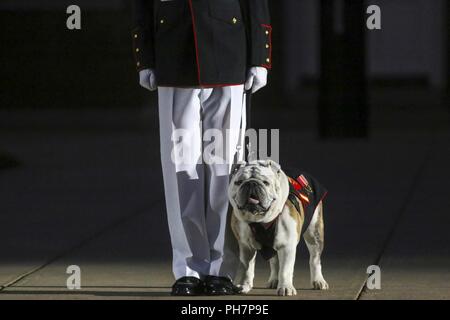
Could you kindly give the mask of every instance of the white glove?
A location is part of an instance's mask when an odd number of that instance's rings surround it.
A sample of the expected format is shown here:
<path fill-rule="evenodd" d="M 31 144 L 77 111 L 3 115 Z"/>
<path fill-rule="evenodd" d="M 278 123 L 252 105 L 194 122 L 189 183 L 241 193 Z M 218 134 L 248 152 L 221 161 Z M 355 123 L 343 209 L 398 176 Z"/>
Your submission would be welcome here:
<path fill-rule="evenodd" d="M 141 86 L 151 91 L 155 91 L 157 88 L 155 72 L 153 69 L 144 69 L 139 72 L 139 81 Z"/>
<path fill-rule="evenodd" d="M 247 80 L 245 84 L 245 90 L 247 91 L 251 90 L 252 94 L 256 92 L 265 86 L 266 86 L 267 82 L 267 76 L 268 72 L 266 68 L 262 67 L 253 67 L 248 71 Z"/>

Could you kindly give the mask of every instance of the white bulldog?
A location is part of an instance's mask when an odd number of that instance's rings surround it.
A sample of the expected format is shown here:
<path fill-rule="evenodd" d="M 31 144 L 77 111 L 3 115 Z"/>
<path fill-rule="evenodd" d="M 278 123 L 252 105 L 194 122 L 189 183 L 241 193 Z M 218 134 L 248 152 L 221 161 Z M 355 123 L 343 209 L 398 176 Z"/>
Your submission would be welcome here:
<path fill-rule="evenodd" d="M 302 227 L 305 220 L 305 204 L 299 198 L 290 196 L 290 182 L 299 185 L 285 174 L 278 164 L 270 160 L 260 161 L 247 162 L 236 166 L 232 173 L 228 193 L 232 209 L 231 227 L 239 245 L 240 264 L 235 283 L 242 288 L 242 293 L 248 293 L 253 287 L 255 260 L 257 251 L 261 252 L 265 258 L 270 260 L 270 276 L 267 284 L 268 288 L 276 288 L 278 295 L 285 296 L 297 295 L 293 282 L 293 277 L 296 254 L 296 248 L 301 236 Z M 322 197 L 317 199 L 310 223 L 303 236 L 310 254 L 310 266 L 311 284 L 314 289 L 325 290 L 329 287 L 322 274 L 321 265 L 321 255 L 324 244 L 324 229 Z M 313 190 L 304 177 L 306 189 L 313 194 Z"/>

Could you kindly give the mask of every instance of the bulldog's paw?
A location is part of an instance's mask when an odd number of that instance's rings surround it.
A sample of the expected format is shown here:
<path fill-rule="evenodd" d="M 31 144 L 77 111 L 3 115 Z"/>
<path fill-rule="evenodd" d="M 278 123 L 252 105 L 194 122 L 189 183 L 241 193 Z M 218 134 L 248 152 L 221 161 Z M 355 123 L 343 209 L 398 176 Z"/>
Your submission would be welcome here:
<path fill-rule="evenodd" d="M 323 279 L 319 279 L 312 281 L 312 286 L 314 290 L 328 290 L 329 288 L 329 286 L 327 282 L 322 278 Z"/>
<path fill-rule="evenodd" d="M 279 286 L 277 290 L 277 294 L 280 296 L 293 296 L 297 294 L 297 292 L 294 286 L 290 285 L 285 285 L 287 286 Z"/>
<path fill-rule="evenodd" d="M 252 285 L 248 284 L 249 283 L 245 283 L 243 284 L 238 284 L 237 287 L 241 289 L 241 293 L 247 294 L 248 293 L 252 290 Z"/>
<path fill-rule="evenodd" d="M 278 287 L 278 279 L 269 279 L 266 285 L 266 288 L 275 289 Z"/>

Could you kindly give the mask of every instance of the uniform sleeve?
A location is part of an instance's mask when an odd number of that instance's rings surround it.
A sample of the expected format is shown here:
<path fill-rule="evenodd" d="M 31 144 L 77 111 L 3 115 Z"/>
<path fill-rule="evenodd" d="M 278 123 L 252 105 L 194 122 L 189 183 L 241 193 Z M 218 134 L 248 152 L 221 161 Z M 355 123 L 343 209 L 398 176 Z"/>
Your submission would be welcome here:
<path fill-rule="evenodd" d="M 154 58 L 154 4 L 153 0 L 133 0 L 132 3 L 132 34 L 133 52 L 135 60 L 135 64 L 138 71 L 150 68 L 154 68 L 155 63 Z"/>
<path fill-rule="evenodd" d="M 261 66 L 271 70 L 272 64 L 272 28 L 268 0 L 240 0 L 246 19 L 246 26 L 248 31 L 249 43 L 249 62 L 251 66 Z"/>

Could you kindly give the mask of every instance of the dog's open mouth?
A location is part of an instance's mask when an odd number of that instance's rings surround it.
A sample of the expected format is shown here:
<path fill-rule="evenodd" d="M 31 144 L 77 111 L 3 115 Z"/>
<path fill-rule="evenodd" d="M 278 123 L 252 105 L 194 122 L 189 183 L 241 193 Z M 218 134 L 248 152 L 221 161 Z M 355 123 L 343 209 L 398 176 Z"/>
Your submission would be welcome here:
<path fill-rule="evenodd" d="M 266 191 L 264 187 L 261 182 L 253 180 L 249 180 L 242 184 L 235 200 L 239 210 L 244 210 L 254 215 L 264 215 L 270 208 L 272 204 L 273 200 L 269 202 L 267 196 Z"/>
<path fill-rule="evenodd" d="M 258 198 L 253 197 L 249 196 L 246 203 L 238 207 L 239 210 L 244 210 L 249 212 L 255 215 L 264 215 L 270 208 L 272 204 L 273 200 L 266 206 L 263 206 Z"/>

